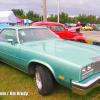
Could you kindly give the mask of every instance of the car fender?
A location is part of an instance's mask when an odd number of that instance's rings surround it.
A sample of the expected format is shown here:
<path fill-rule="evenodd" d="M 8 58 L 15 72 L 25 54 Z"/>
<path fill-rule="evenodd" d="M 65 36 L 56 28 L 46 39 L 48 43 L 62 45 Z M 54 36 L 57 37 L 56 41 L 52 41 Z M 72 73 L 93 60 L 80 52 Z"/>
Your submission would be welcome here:
<path fill-rule="evenodd" d="M 76 39 L 74 40 L 76 41 L 81 39 L 85 41 L 85 43 L 87 43 L 86 39 L 82 36 L 76 36 L 72 39 Z"/>
<path fill-rule="evenodd" d="M 29 64 L 33 62 L 33 63 L 37 63 L 41 64 L 45 66 L 50 70 L 56 80 L 56 75 L 52 67 L 47 63 L 43 61 L 37 60 L 32 60 L 30 61 L 29 61 L 28 65 L 29 67 Z M 27 69 L 28 70 L 28 66 Z"/>

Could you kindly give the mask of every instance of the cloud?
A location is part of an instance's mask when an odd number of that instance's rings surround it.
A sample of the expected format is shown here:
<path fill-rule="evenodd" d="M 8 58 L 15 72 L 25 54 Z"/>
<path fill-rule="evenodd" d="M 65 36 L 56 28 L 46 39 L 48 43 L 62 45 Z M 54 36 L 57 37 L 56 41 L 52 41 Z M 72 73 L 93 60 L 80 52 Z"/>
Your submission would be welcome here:
<path fill-rule="evenodd" d="M 83 14 L 90 15 L 90 14 L 93 15 L 100 16 L 99 10 L 100 8 L 100 1 L 98 0 L 97 1 L 93 0 L 59 0 L 59 10 L 61 14 L 61 12 L 68 13 L 69 16 L 72 16 L 81 14 L 85 13 Z M 26 14 L 29 10 L 32 10 L 37 13 L 39 14 L 43 14 L 43 11 L 41 7 L 43 5 L 42 0 L 4 0 L 0 1 L 0 10 L 3 11 L 7 11 L 13 9 L 23 9 Z M 46 0 L 46 9 L 47 15 L 54 14 L 58 14 L 58 0 Z"/>

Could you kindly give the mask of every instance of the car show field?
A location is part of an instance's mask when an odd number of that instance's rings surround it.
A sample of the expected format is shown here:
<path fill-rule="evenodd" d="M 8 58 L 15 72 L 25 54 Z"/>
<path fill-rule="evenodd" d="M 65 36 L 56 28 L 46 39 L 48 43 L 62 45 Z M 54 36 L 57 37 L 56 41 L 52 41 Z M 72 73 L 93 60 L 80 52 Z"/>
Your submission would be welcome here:
<path fill-rule="evenodd" d="M 89 0 L 86 1 L 82 0 L 77 0 L 75 3 L 75 0 L 70 0 L 66 2 L 66 0 L 56 0 L 52 2 L 51 0 L 38 0 L 34 1 L 30 0 L 26 1 L 15 0 L 15 1 L 9 0 L 11 1 L 1 0 L 0 19 L 0 100 L 100 100 L 100 14 L 98 8 L 100 9 L 100 1 L 95 1 L 90 2 Z"/>
<path fill-rule="evenodd" d="M 37 90 L 35 86 L 35 81 L 32 79 L 35 77 L 31 76 L 31 77 L 28 75 L 10 66 L 3 63 L 0 63 L 0 81 L 1 79 L 0 88 L 0 93 L 3 92 L 5 92 L 9 94 L 7 95 L 0 95 L 0 100 L 77 100 L 75 99 L 80 100 L 91 100 L 100 94 L 100 87 L 97 88 L 93 90 L 88 94 L 84 96 L 72 93 L 70 89 L 64 87 L 55 82 L 54 86 L 54 90 L 52 94 L 44 97 L 40 95 L 37 91 Z M 28 92 L 28 95 L 27 96 L 21 95 L 16 95 L 10 94 L 10 92 L 14 92 L 17 93 L 17 91 L 24 92 Z M 95 100 L 100 100 L 100 97 L 99 97 Z"/>
<path fill-rule="evenodd" d="M 83 37 L 84 36 L 86 40 L 97 41 L 95 42 L 100 42 L 100 31 L 84 31 L 82 30 L 79 32 L 83 33 Z"/>
<path fill-rule="evenodd" d="M 39 26 L 25 26 L 21 27 L 7 27 L 3 28 L 0 34 L 0 61 L 4 62 L 9 65 L 10 65 L 26 73 L 35 77 L 34 79 L 38 93 L 42 95 L 42 96 L 46 96 L 52 93 L 54 89 L 54 80 L 63 86 L 68 88 L 71 89 L 72 93 L 80 94 L 81 95 L 85 95 L 93 90 L 97 87 L 100 88 L 100 81 L 99 83 L 100 77 L 100 65 L 99 67 L 100 61 L 100 47 L 91 45 L 84 43 L 77 42 L 64 40 L 65 39 L 61 39 L 51 31 L 48 28 Z M 24 95 L 23 91 L 18 90 L 15 92 L 11 92 L 13 91 L 1 93 L 0 94 L 11 95 L 17 95 L 22 94 Z M 84 36 L 90 35 L 94 35 L 94 33 L 84 33 L 84 31 L 83 32 Z M 28 92 L 26 90 L 25 95 L 28 95 Z M 1 72 L 3 76 L 2 70 L 3 70 L 1 66 Z M 10 84 L 12 84 L 13 78 L 11 78 L 12 80 Z M 2 82 L 4 82 L 3 78 L 2 77 Z M 10 74 L 8 70 L 8 75 Z M 85 32 L 89 32 L 87 31 L 85 31 Z"/>

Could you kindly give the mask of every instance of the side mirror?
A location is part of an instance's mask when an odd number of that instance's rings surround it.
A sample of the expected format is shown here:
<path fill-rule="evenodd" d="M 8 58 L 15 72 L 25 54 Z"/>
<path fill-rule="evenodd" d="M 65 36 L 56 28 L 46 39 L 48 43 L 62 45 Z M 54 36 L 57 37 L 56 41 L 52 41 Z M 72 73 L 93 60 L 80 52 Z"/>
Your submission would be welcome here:
<path fill-rule="evenodd" d="M 7 42 L 13 42 L 13 39 L 8 39 Z"/>
<path fill-rule="evenodd" d="M 13 44 L 13 39 L 8 39 L 7 42 L 11 42 L 9 43 Z"/>

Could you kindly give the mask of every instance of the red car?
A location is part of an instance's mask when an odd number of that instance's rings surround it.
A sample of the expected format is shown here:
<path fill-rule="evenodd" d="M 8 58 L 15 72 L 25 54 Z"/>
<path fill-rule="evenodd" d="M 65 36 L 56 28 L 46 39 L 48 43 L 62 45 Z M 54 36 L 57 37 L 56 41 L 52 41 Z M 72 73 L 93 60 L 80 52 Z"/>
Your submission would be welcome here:
<path fill-rule="evenodd" d="M 77 28 L 71 28 L 73 29 L 66 30 L 63 24 L 54 22 L 35 22 L 37 23 L 33 23 L 32 26 L 44 26 L 48 28 L 56 34 L 59 35 L 60 38 L 64 39 L 75 40 L 76 42 L 80 42 L 87 43 L 86 39 L 84 38 L 82 33 L 73 32 L 69 32 L 76 29 Z"/>

